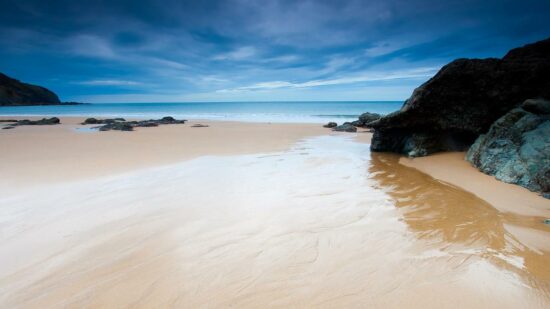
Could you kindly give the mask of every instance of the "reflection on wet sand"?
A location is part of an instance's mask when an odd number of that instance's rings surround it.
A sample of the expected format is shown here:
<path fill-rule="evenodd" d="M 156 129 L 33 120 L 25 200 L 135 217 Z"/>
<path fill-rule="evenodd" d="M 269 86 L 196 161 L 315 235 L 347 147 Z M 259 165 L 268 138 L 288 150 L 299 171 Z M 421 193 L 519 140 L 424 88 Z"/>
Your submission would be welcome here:
<path fill-rule="evenodd" d="M 397 163 L 397 157 L 369 153 L 368 145 L 355 142 L 348 134 L 307 139 L 288 151 L 277 153 L 219 157 L 204 157 L 172 166 L 84 182 L 33 189 L 32 194 L 14 195 L 7 191 L 0 203 L 0 308 L 106 307 L 247 308 L 279 307 L 322 308 L 522 308 L 548 308 L 548 252 L 532 233 L 549 233 L 536 225 L 538 219 L 501 214 L 475 196 L 438 182 L 427 176 Z"/>
<path fill-rule="evenodd" d="M 369 169 L 370 177 L 377 181 L 378 186 L 390 195 L 408 227 L 417 237 L 452 255 L 465 257 L 465 263 L 476 258 L 488 260 L 495 265 L 519 275 L 525 283 L 545 297 L 550 298 L 550 252 L 547 247 L 539 248 L 524 243 L 514 232 L 532 231 L 530 237 L 546 236 L 550 232 L 550 228 L 542 223 L 544 218 L 525 216 L 500 212 L 484 201 L 469 193 L 448 184 L 444 184 L 425 174 L 399 164 L 399 155 L 372 153 Z"/>

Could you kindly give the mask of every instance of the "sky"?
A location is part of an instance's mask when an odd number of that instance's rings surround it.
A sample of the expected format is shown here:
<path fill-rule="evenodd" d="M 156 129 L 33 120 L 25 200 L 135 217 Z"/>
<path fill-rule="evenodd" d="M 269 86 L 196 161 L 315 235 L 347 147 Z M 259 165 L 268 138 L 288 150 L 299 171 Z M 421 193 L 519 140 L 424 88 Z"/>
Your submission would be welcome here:
<path fill-rule="evenodd" d="M 223 1 L 129 0 L 62 1 L 56 0 L 0 0 L 0 72 L 26 82 L 42 85 L 56 92 L 62 100 L 97 103 L 104 102 L 295 101 L 334 101 L 405 100 L 413 90 L 432 76 L 445 64 L 457 58 L 502 57 L 509 49 L 550 37 L 550 1 L 515 0 L 455 1 L 409 0 L 366 1 L 232 0 Z"/>

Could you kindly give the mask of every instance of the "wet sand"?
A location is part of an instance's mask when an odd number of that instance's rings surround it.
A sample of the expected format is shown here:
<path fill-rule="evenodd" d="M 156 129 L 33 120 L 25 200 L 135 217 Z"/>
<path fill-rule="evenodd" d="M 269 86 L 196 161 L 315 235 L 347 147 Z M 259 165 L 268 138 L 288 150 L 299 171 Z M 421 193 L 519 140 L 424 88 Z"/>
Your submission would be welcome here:
<path fill-rule="evenodd" d="M 0 187 L 15 189 L 48 183 L 88 179 L 92 177 L 113 175 L 138 169 L 160 166 L 194 158 L 204 155 L 229 155 L 279 151 L 287 149 L 302 138 L 324 134 L 331 131 L 316 124 L 282 124 L 209 121 L 191 121 L 182 125 L 164 125 L 152 128 L 136 128 L 134 132 L 111 131 L 107 132 L 96 132 L 76 131 L 80 129 L 93 127 L 93 125 L 81 126 L 82 118 L 63 117 L 61 125 L 45 126 L 23 126 L 8 130 L 0 130 L 0 147 L 2 151 L 0 163 Z M 196 123 L 208 124 L 207 128 L 191 128 Z M 19 119 L 40 119 L 40 117 L 9 117 Z"/>
<path fill-rule="evenodd" d="M 440 153 L 425 157 L 411 159 L 402 157 L 399 161 L 403 165 L 415 168 L 437 179 L 459 187 L 476 195 L 489 203 L 496 208 L 504 212 L 511 212 L 520 214 L 544 217 L 550 218 L 550 200 L 547 199 L 520 186 L 505 183 L 497 180 L 492 176 L 481 173 L 468 162 L 465 159 L 465 152 L 453 152 L 449 153 Z"/>
<path fill-rule="evenodd" d="M 164 160 L 154 168 L 154 153 L 149 154 L 146 161 L 131 159 L 128 168 L 105 174 L 78 168 L 72 181 L 36 181 L 22 192 L 3 185 L 0 201 L 0 307 L 44 308 L 53 307 L 322 307 L 440 308 L 447 307 L 487 308 L 547 308 L 550 304 L 550 249 L 547 241 L 550 229 L 537 215 L 510 212 L 496 208 L 477 196 L 404 165 L 397 155 L 370 153 L 368 147 L 369 134 L 328 134 L 325 129 L 313 128 L 282 133 L 279 124 L 258 137 L 220 132 L 216 143 L 202 146 L 206 154 L 186 157 L 182 145 L 156 149 Z M 150 145 L 161 127 L 132 132 L 80 133 L 64 132 L 52 151 L 51 164 L 76 154 L 86 146 L 66 147 L 83 137 L 104 138 L 112 142 L 87 146 L 100 156 L 105 150 L 112 156 L 131 155 L 122 148 Z M 181 157 L 164 157 L 159 149 L 181 151 Z M 179 132 L 163 146 L 179 142 L 184 129 L 168 128 Z M 121 137 L 135 135 L 138 142 L 125 144 Z M 251 132 L 237 127 L 253 125 L 233 123 L 235 132 Z M 93 156 L 83 155 L 81 165 L 93 162 Z M 149 139 L 139 134 L 150 129 Z M 14 155 L 10 159 L 14 165 L 20 157 Z M 264 143 L 262 136 L 277 139 Z M 97 169 L 111 171 L 102 164 Z"/>

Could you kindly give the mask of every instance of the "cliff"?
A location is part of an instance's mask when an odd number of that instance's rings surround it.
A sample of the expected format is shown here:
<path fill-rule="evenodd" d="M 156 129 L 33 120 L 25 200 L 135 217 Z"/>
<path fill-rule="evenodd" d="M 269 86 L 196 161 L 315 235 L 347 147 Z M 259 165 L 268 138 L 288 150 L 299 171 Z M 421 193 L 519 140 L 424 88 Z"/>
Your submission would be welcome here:
<path fill-rule="evenodd" d="M 0 73 L 0 106 L 34 105 L 52 105 L 61 104 L 61 103 L 57 95 L 51 91 L 43 87 L 24 83 Z"/>

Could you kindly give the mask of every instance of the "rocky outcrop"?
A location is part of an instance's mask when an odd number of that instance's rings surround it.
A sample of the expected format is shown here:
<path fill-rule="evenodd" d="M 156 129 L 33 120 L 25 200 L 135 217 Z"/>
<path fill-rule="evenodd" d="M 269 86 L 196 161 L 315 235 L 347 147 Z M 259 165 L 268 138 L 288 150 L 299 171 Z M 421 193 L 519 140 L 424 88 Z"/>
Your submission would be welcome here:
<path fill-rule="evenodd" d="M 322 126 L 325 128 L 332 128 L 337 127 L 337 123 L 335 122 L 329 122 L 326 124 Z"/>
<path fill-rule="evenodd" d="M 486 133 L 493 122 L 527 99 L 541 97 L 550 98 L 550 39 L 511 50 L 501 59 L 458 59 L 443 67 L 435 76 L 415 90 L 400 110 L 368 124 L 375 129 L 370 150 L 402 153 L 411 156 L 424 156 L 434 152 L 452 150 L 466 150 L 480 134 Z"/>
<path fill-rule="evenodd" d="M 6 126 L 1 129 L 12 129 L 16 127 L 17 126 L 25 126 L 32 125 L 30 126 L 39 125 L 55 125 L 60 124 L 60 119 L 56 117 L 51 117 L 53 118 L 43 118 L 39 120 L 30 120 L 26 119 L 22 120 L 6 120 L 1 122 L 14 122 L 12 123 L 11 123 L 7 126 Z"/>
<path fill-rule="evenodd" d="M 93 127 L 101 131 L 109 131 L 113 130 L 124 131 L 132 131 L 136 127 L 156 127 L 160 125 L 175 124 L 184 124 L 188 120 L 177 120 L 172 117 L 168 116 L 160 119 L 154 119 L 138 121 L 127 121 L 123 118 L 104 119 L 88 118 L 81 125 L 94 124 L 104 124 L 101 126 Z"/>
<path fill-rule="evenodd" d="M 24 83 L 0 73 L 0 106 L 31 105 L 56 105 L 61 103 L 57 95 L 51 91 L 43 87 Z"/>
<path fill-rule="evenodd" d="M 479 136 L 467 153 L 466 159 L 486 174 L 493 175 L 499 180 L 509 183 L 517 184 L 527 188 L 532 191 L 541 192 L 546 198 L 550 198 L 550 101 L 540 100 L 526 100 L 520 108 L 515 108 L 493 123 L 488 132 Z"/>
<path fill-rule="evenodd" d="M 348 122 L 345 123 L 339 126 L 332 128 L 333 131 L 345 132 L 349 132 L 354 133 L 352 132 L 357 132 L 357 128 L 355 126 Z"/>
<path fill-rule="evenodd" d="M 121 122 L 127 121 L 123 118 L 104 119 L 88 118 L 84 120 L 85 121 L 81 123 L 82 125 L 95 124 L 105 124 L 114 123 L 118 121 L 123 121 Z"/>
<path fill-rule="evenodd" d="M 351 122 L 352 125 L 359 127 L 363 127 L 367 128 L 370 127 L 370 123 L 374 122 L 382 117 L 382 115 L 375 113 L 374 113 L 367 112 L 360 115 L 358 120 Z"/>

